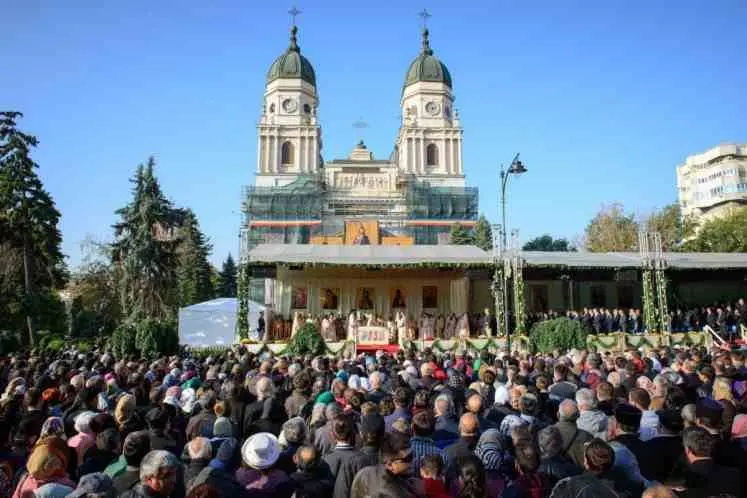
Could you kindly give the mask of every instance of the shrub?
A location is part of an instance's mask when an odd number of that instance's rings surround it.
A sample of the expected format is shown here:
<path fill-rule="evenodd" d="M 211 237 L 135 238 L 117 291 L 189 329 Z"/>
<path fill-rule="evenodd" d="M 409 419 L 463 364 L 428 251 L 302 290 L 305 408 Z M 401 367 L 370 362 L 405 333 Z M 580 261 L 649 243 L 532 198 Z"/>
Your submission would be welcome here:
<path fill-rule="evenodd" d="M 587 333 L 582 324 L 578 321 L 563 317 L 555 319 L 542 321 L 535 324 L 532 328 L 530 334 L 530 341 L 533 350 L 543 352 L 550 352 L 556 349 L 563 351 L 569 350 L 573 348 L 582 349 L 586 347 L 586 337 Z"/>
<path fill-rule="evenodd" d="M 2 330 L 0 333 L 0 355 L 7 355 L 19 351 L 21 347 L 20 334 L 6 330 Z"/>
<path fill-rule="evenodd" d="M 327 350 L 324 340 L 318 331 L 315 325 L 311 323 L 305 323 L 291 340 L 287 349 L 289 354 L 296 356 L 310 355 L 317 356 L 325 354 Z"/>

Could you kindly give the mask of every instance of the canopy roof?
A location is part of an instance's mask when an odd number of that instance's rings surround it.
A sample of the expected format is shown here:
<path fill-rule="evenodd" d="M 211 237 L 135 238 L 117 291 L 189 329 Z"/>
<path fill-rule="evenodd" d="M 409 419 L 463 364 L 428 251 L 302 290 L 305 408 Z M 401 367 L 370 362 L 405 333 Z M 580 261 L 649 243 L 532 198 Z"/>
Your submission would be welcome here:
<path fill-rule="evenodd" d="M 368 266 L 402 266 L 486 267 L 492 264 L 492 255 L 475 246 L 451 245 L 421 245 L 399 246 L 370 245 L 366 246 L 344 245 L 268 244 L 261 244 L 252 249 L 249 254 L 250 264 L 260 265 L 287 264 L 293 265 Z M 519 251 L 527 266 L 544 267 L 592 268 L 638 268 L 643 265 L 639 254 L 634 252 L 606 253 Z M 714 269 L 747 268 L 747 253 L 683 253 L 669 252 L 664 254 L 668 267 L 680 269 Z"/>

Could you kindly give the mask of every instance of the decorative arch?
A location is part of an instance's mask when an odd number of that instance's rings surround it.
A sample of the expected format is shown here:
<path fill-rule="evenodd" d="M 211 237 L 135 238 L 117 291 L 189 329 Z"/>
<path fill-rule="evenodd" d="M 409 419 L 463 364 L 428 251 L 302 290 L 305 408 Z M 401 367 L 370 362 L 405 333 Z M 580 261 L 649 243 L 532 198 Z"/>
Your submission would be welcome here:
<path fill-rule="evenodd" d="M 294 149 L 293 144 L 289 141 L 285 141 L 281 147 L 281 165 L 292 165 L 294 162 Z"/>
<path fill-rule="evenodd" d="M 439 161 L 438 158 L 439 154 L 437 145 L 432 143 L 426 147 L 426 166 L 437 166 Z"/>

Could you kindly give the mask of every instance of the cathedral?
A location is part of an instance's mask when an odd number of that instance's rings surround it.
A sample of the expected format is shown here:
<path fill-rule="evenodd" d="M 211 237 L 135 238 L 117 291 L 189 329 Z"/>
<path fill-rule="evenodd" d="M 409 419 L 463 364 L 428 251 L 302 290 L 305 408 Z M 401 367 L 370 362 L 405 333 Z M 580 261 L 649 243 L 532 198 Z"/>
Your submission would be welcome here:
<path fill-rule="evenodd" d="M 310 60 L 302 54 L 298 39 L 298 27 L 293 24 L 287 49 L 271 64 L 267 73 L 262 112 L 257 127 L 257 160 L 255 185 L 247 187 L 244 197 L 244 243 L 252 247 L 260 244 L 395 245 L 448 244 L 452 225 L 473 226 L 478 216 L 478 189 L 465 186 L 462 145 L 463 133 L 458 113 L 453 106 L 454 98 L 451 74 L 445 64 L 434 55 L 427 28 L 423 28 L 421 49 L 406 70 L 400 101 L 401 125 L 392 151 L 387 158 L 377 159 L 361 140 L 346 157 L 324 160 L 322 126 L 318 117 L 319 101 L 316 72 Z"/>

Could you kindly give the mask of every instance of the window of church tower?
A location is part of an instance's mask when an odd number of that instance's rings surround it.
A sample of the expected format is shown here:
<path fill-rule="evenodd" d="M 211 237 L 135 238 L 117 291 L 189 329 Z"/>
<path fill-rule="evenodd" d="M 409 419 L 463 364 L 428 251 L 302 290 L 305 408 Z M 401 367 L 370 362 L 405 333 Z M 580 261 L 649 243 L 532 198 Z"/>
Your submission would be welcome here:
<path fill-rule="evenodd" d="M 274 113 L 275 111 L 275 105 L 273 102 L 270 106 L 270 113 Z"/>
<path fill-rule="evenodd" d="M 311 112 L 311 108 L 309 104 L 304 104 L 303 108 L 305 113 L 308 114 Z"/>
<path fill-rule="evenodd" d="M 287 141 L 282 144 L 281 151 L 281 164 L 286 165 L 293 164 L 294 160 L 294 154 L 293 145 L 291 142 Z"/>
<path fill-rule="evenodd" d="M 434 144 L 429 144 L 426 149 L 426 166 L 438 166 L 438 147 Z"/>

